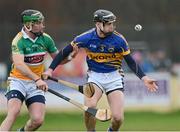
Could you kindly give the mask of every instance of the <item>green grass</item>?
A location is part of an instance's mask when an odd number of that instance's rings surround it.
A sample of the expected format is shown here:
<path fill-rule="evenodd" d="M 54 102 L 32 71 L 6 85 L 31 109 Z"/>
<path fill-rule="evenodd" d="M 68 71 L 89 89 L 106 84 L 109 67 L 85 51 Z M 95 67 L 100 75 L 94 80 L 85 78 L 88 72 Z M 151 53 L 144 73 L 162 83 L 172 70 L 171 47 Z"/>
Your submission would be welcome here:
<path fill-rule="evenodd" d="M 163 113 L 143 112 L 126 112 L 125 115 L 125 120 L 121 129 L 123 131 L 132 131 L 130 130 L 139 131 L 145 131 L 149 130 L 154 131 L 170 131 L 175 130 L 180 131 L 180 124 L 179 126 L 180 120 L 180 111 L 176 111 L 178 112 L 165 113 L 161 114 Z M 62 130 L 67 131 L 74 131 L 72 130 L 81 131 L 85 131 L 85 128 L 83 120 L 83 113 L 77 112 L 71 113 L 73 112 L 58 112 L 54 113 L 50 112 L 47 112 L 44 124 L 43 124 L 39 130 L 58 131 Z M 29 115 L 25 114 L 21 114 L 18 118 L 16 122 L 13 127 L 13 131 L 14 130 L 23 126 L 27 120 Z M 108 127 L 110 122 L 99 122 L 98 120 L 96 130 L 98 131 L 103 130 L 107 130 L 107 126 Z M 5 115 L 1 113 L 0 118 L 0 123 L 4 119 Z"/>

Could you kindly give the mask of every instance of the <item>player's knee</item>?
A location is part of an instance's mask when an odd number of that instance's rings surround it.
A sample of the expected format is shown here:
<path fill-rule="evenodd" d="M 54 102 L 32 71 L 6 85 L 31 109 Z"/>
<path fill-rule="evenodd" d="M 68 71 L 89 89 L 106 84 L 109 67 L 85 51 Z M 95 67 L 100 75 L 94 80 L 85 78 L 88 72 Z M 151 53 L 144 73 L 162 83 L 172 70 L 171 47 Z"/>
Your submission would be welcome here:
<path fill-rule="evenodd" d="M 115 122 L 117 122 L 122 123 L 124 120 L 124 115 L 122 114 L 116 113 L 118 114 L 113 114 L 112 117 Z"/>
<path fill-rule="evenodd" d="M 44 118 L 39 116 L 37 117 L 36 117 L 32 119 L 32 123 L 35 127 L 39 127 L 43 124 L 44 120 Z"/>
<path fill-rule="evenodd" d="M 34 120 L 33 122 L 33 126 L 37 128 L 41 126 L 43 124 L 43 120 Z"/>

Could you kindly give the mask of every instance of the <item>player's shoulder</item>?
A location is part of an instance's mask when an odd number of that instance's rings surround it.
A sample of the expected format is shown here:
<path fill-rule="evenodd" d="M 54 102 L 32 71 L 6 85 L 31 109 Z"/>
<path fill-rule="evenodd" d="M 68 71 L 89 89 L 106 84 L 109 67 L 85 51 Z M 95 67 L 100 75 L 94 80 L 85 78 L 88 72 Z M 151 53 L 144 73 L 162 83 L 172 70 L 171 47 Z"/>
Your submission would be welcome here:
<path fill-rule="evenodd" d="M 23 40 L 23 34 L 24 33 L 20 32 L 13 38 L 12 43 L 12 45 L 17 45 L 21 44 L 21 43 Z"/>
<path fill-rule="evenodd" d="M 43 35 L 43 37 L 48 39 L 52 39 L 52 37 L 48 34 L 44 32 Z"/>
<path fill-rule="evenodd" d="M 95 32 L 95 28 L 93 28 L 91 29 L 86 31 L 75 37 L 75 39 L 80 40 L 87 40 L 91 38 Z"/>
<path fill-rule="evenodd" d="M 120 33 L 116 31 L 113 32 L 114 37 L 116 37 L 118 39 L 125 39 L 125 37 Z"/>
<path fill-rule="evenodd" d="M 126 38 L 120 33 L 116 31 L 113 32 L 113 37 L 118 41 L 125 41 L 126 43 Z"/>

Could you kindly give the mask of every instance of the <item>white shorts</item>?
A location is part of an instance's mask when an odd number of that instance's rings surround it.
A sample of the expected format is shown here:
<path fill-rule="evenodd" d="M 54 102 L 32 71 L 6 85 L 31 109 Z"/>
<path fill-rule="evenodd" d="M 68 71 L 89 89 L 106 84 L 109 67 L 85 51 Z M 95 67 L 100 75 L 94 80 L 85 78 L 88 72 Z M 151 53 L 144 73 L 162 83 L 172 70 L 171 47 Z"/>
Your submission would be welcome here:
<path fill-rule="evenodd" d="M 8 80 L 9 84 L 8 89 L 6 95 L 9 101 L 10 98 L 18 98 L 22 101 L 24 101 L 25 100 L 27 105 L 29 105 L 33 103 L 34 102 L 38 102 L 45 103 L 45 92 L 41 90 L 37 89 L 37 87 L 34 81 L 30 80 L 21 80 L 16 78 L 10 77 L 8 77 Z"/>
<path fill-rule="evenodd" d="M 107 73 L 99 73 L 92 71 L 88 71 L 88 82 L 92 82 L 96 84 L 98 84 L 96 85 L 100 87 L 99 88 L 106 93 L 108 93 L 115 90 L 121 90 L 123 91 L 124 89 L 124 85 L 123 78 L 120 74 L 119 71 L 115 71 Z"/>

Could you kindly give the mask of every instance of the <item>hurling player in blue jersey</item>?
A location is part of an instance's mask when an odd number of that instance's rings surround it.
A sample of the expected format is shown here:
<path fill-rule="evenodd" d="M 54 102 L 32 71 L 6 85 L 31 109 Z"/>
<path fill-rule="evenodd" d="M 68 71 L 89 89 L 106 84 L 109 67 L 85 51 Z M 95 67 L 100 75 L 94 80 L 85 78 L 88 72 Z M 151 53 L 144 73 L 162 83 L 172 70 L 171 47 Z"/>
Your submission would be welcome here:
<path fill-rule="evenodd" d="M 68 45 L 62 50 L 58 54 L 51 64 L 49 68 L 44 74 L 52 75 L 52 71 L 56 68 L 58 64 L 62 62 L 70 53 L 78 48 L 82 48 L 86 50 L 87 56 L 86 60 L 88 65 L 88 82 L 92 82 L 97 85 L 94 85 L 95 89 L 95 94 L 90 98 L 85 97 L 85 104 L 89 107 L 96 107 L 97 103 L 102 96 L 103 92 L 106 92 L 108 102 L 112 113 L 112 118 L 111 123 L 107 131 L 118 131 L 124 119 L 124 93 L 123 78 L 119 71 L 122 66 L 122 61 L 124 58 L 130 68 L 144 83 L 147 88 L 152 92 L 158 89 L 157 85 L 155 84 L 155 80 L 150 78 L 144 74 L 142 70 L 131 56 L 129 47 L 127 42 L 123 36 L 117 32 L 116 33 L 114 23 L 116 20 L 116 16 L 112 12 L 105 10 L 100 9 L 95 12 L 94 15 L 95 28 L 91 29 L 88 31 L 78 36 Z M 95 131 L 95 125 L 96 121 L 94 117 L 87 113 L 85 113 L 85 121 L 86 127 L 88 131 Z"/>

